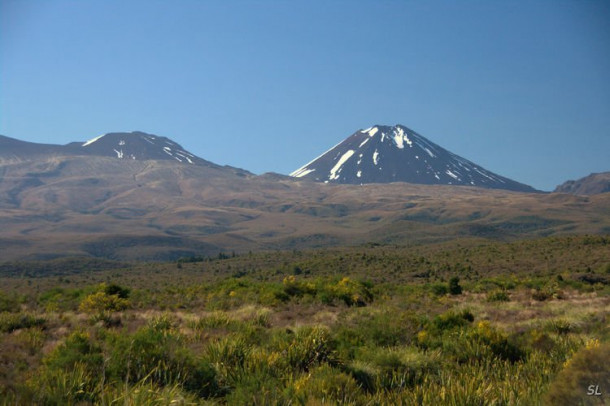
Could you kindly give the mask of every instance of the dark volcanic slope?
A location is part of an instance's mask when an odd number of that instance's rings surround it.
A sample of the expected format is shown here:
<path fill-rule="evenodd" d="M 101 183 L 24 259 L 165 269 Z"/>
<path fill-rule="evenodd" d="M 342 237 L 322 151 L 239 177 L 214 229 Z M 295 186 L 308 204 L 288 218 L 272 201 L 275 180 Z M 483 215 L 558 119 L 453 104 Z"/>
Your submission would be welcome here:
<path fill-rule="evenodd" d="M 583 195 L 590 195 L 610 192 L 610 172 L 604 172 L 602 173 L 594 173 L 586 177 L 576 180 L 570 180 L 557 187 L 553 192 Z"/>
<path fill-rule="evenodd" d="M 0 161 L 39 160 L 43 158 L 56 157 L 85 156 L 112 157 L 125 160 L 148 160 L 163 161 L 167 160 L 187 164 L 211 167 L 220 167 L 213 163 L 205 160 L 187 151 L 180 145 L 168 138 L 137 131 L 128 133 L 124 132 L 104 134 L 85 142 L 75 142 L 65 145 L 41 144 L 22 141 L 0 135 Z"/>
<path fill-rule="evenodd" d="M 339 144 L 306 165 L 290 174 L 294 177 L 326 182 L 352 184 L 403 182 L 423 184 L 463 185 L 526 192 L 535 192 L 533 188 L 493 173 L 463 158 L 448 151 L 404 126 L 398 125 L 393 127 L 376 125 L 368 129 L 358 131 Z"/>
<path fill-rule="evenodd" d="M 184 163 L 206 165 L 214 165 L 209 162 L 202 159 L 187 151 L 180 145 L 165 137 L 161 137 L 141 132 L 134 132 L 130 133 L 110 133 L 97 137 L 82 144 L 80 147 L 86 154 L 115 157 L 122 159 L 153 160 L 173 160 Z"/>
<path fill-rule="evenodd" d="M 73 151 L 73 148 L 66 146 L 47 144 L 41 144 L 28 142 L 0 135 L 0 159 L 6 160 L 17 159 L 22 159 L 33 158 L 42 155 L 51 155 L 64 154 L 69 151 Z"/>

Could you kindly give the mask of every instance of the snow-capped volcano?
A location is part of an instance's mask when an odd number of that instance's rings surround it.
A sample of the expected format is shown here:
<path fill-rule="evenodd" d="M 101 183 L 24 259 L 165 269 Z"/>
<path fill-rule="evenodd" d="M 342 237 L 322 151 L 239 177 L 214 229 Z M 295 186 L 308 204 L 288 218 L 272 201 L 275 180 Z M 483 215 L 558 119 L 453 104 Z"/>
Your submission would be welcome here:
<path fill-rule="evenodd" d="M 179 144 L 168 138 L 137 131 L 133 132 L 127 132 L 109 133 L 101 135 L 84 142 L 73 142 L 66 145 L 42 144 L 27 142 L 3 136 L 0 136 L 0 159 L 32 159 L 36 157 L 49 156 L 95 156 L 112 157 L 124 160 L 168 160 L 189 165 L 218 166 L 187 151 Z"/>
<path fill-rule="evenodd" d="M 352 184 L 373 183 L 405 182 L 421 184 L 434 184 L 461 185 L 529 192 L 536 191 L 531 187 L 514 181 L 491 172 L 459 156 L 448 151 L 406 127 L 401 125 L 391 126 L 376 125 L 367 129 L 358 131 L 317 158 L 290 174 L 294 177 L 324 182 Z"/>
<path fill-rule="evenodd" d="M 80 145 L 82 151 L 88 154 L 107 156 L 113 156 L 121 159 L 154 160 L 173 160 L 184 163 L 193 164 L 197 161 L 204 161 L 187 151 L 180 145 L 165 137 L 161 137 L 141 132 L 132 132 L 130 133 L 110 133 L 99 136 L 89 140 Z"/>

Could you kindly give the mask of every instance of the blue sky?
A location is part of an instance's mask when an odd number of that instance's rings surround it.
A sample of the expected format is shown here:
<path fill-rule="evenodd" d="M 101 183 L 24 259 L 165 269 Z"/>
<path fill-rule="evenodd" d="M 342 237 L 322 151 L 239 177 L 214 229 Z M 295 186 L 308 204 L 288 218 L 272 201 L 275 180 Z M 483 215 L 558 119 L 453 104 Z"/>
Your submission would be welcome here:
<path fill-rule="evenodd" d="M 271 171 L 288 174 L 357 130 L 376 124 L 403 124 L 444 147 L 495 172 L 547 191 L 567 180 L 610 169 L 610 1 L 296 1 L 53 1 L 1 0 L 0 5 L 0 134 L 35 142 L 60 143 L 87 139 L 106 132 L 139 130 L 170 137 L 194 153 L 213 162 L 241 167 L 256 173 Z"/>

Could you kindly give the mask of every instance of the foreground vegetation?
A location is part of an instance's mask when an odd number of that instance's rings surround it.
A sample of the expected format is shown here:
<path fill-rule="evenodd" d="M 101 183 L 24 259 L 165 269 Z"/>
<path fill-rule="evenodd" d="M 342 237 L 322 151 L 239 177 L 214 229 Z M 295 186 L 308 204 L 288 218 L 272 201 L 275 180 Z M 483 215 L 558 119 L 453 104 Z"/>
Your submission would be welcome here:
<path fill-rule="evenodd" d="M 608 404 L 610 389 L 610 326 L 610 239 L 602 237 L 564 237 L 506 244 L 454 243 L 450 245 L 414 247 L 372 246 L 327 250 L 245 254 L 222 254 L 215 258 L 189 258 L 166 264 L 118 264 L 69 260 L 70 268 L 62 268 L 62 262 L 7 264 L 1 267 L 0 318 L 0 398 L 4 404 L 43 405 L 96 404 L 212 404 L 251 405 L 255 404 L 464 405 Z M 586 396 L 592 384 L 600 396 Z"/>

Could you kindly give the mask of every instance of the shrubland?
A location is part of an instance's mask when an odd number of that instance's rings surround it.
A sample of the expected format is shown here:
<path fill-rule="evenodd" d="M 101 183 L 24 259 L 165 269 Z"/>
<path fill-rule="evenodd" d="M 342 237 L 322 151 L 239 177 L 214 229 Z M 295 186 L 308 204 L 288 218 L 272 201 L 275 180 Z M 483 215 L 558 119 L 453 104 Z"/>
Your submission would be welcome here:
<path fill-rule="evenodd" d="M 5 273 L 0 294 L 0 400 L 6 405 L 133 404 L 218 404 L 241 405 L 274 404 L 433 405 L 448 404 L 471 405 L 604 404 L 610 391 L 610 330 L 607 325 L 610 312 L 610 238 L 590 237 L 552 238 L 506 243 L 455 242 L 451 244 L 412 247 L 373 245 L 323 250 L 255 253 L 188 259 L 172 263 L 133 263 L 117 268 L 50 275 Z M 602 397 L 586 396 L 590 385 L 596 385 Z M 20 262 L 20 269 L 35 265 Z"/>

